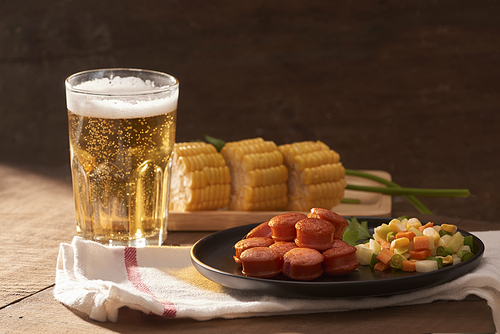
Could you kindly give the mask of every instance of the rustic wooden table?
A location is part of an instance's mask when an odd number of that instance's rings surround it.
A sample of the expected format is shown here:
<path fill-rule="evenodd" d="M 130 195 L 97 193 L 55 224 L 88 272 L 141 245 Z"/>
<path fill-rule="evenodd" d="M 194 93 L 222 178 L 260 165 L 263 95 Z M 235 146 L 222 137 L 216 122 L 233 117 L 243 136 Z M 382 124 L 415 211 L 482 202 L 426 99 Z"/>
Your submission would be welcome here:
<path fill-rule="evenodd" d="M 370 332 L 385 331 L 389 328 L 394 332 L 405 331 L 409 333 L 434 332 L 495 332 L 491 310 L 484 300 L 472 296 L 463 301 L 449 302 L 436 302 L 425 305 L 335 313 L 262 317 L 228 320 L 218 319 L 202 322 L 186 319 L 168 319 L 156 316 L 151 316 L 126 308 L 121 309 L 117 323 L 102 323 L 91 320 L 83 314 L 68 308 L 56 301 L 53 296 L 56 262 L 60 242 L 70 242 L 75 232 L 72 193 L 69 178 L 65 170 L 51 169 L 29 169 L 0 165 L 0 252 L 0 333 L 38 333 L 42 332 L 101 333 L 115 332 L 126 333 L 154 333 L 168 331 L 180 332 L 231 333 L 261 332 L 330 333 L 333 329 L 344 332 Z M 495 223 L 439 217 L 421 217 L 456 223 L 462 228 L 471 231 L 499 229 Z M 169 232 L 166 245 L 188 245 L 211 232 Z M 393 215 L 400 215 L 398 207 L 393 207 Z"/>

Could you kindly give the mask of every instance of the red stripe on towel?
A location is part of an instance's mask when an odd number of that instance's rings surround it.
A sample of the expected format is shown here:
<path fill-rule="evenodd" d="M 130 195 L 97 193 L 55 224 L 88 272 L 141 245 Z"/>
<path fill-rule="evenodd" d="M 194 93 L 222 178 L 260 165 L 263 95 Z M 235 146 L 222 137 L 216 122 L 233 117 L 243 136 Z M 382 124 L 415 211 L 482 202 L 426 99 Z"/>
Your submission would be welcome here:
<path fill-rule="evenodd" d="M 130 247 L 125 247 L 124 260 L 125 258 L 125 264 L 129 281 L 133 284 L 136 289 L 153 297 L 158 299 L 150 290 L 146 284 L 143 281 L 140 274 L 138 265 L 137 260 L 137 255 L 136 248 Z M 173 303 L 169 301 L 160 301 L 164 308 L 163 317 L 176 317 L 176 311 L 175 307 Z"/>

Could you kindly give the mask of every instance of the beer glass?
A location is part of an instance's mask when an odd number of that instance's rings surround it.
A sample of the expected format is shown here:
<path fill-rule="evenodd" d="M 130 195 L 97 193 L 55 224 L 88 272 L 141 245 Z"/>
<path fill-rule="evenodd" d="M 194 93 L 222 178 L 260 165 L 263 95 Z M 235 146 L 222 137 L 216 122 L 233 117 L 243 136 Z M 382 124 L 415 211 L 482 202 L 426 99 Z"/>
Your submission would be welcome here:
<path fill-rule="evenodd" d="M 166 238 L 171 167 L 176 128 L 176 119 L 179 84 L 177 79 L 165 73 L 135 69 L 103 69 L 80 72 L 69 77 L 65 80 L 70 144 L 72 178 L 75 206 L 77 235 L 103 244 L 133 246 L 161 245 Z"/>

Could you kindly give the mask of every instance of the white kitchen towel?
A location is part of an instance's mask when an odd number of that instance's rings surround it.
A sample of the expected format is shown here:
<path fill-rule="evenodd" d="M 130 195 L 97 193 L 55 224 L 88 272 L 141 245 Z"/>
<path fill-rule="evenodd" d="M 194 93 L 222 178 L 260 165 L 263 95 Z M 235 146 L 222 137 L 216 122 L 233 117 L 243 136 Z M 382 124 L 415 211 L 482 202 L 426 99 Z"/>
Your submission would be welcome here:
<path fill-rule="evenodd" d="M 486 249 L 482 260 L 475 270 L 453 281 L 433 287 L 413 292 L 382 297 L 347 299 L 291 299 L 250 293 L 223 287 L 209 280 L 197 272 L 190 261 L 190 247 L 149 247 L 141 248 L 104 246 L 94 242 L 75 237 L 71 244 L 61 244 L 58 258 L 54 296 L 61 303 L 85 313 L 94 320 L 116 322 L 119 308 L 125 306 L 150 314 L 155 314 L 175 318 L 190 318 L 200 320 L 206 320 L 214 318 L 232 318 L 258 316 L 342 311 L 428 303 L 438 300 L 461 300 L 470 295 L 476 295 L 486 300 L 491 308 L 496 327 L 500 329 L 500 242 L 500 231 L 474 232 L 483 242 Z"/>

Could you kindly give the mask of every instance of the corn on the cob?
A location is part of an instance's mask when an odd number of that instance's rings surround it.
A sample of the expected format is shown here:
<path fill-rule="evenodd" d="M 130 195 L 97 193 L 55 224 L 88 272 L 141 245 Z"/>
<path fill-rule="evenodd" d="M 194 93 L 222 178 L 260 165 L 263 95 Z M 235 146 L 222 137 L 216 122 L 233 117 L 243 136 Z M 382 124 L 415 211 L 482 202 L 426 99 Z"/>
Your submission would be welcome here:
<path fill-rule="evenodd" d="M 320 141 L 314 142 L 308 141 L 282 145 L 278 146 L 284 157 L 284 162 L 288 170 L 289 175 L 288 182 L 288 203 L 285 210 L 292 211 L 307 211 L 314 207 L 330 209 L 339 204 L 344 195 L 346 183 L 345 178 L 345 169 L 340 161 L 339 154 Z"/>
<path fill-rule="evenodd" d="M 213 145 L 201 142 L 190 142 L 188 143 L 176 143 L 174 147 L 169 209 L 175 211 L 183 211 L 214 210 L 226 207 L 229 203 L 230 187 L 230 173 L 223 157 L 217 151 Z"/>
<path fill-rule="evenodd" d="M 283 157 L 276 144 L 271 141 L 265 141 L 261 138 L 255 138 L 234 142 L 227 142 L 221 151 L 231 172 L 231 197 L 228 210 L 255 211 L 280 210 L 284 208 L 287 202 L 287 187 L 286 183 L 288 175 L 287 169 L 283 164 Z"/>

